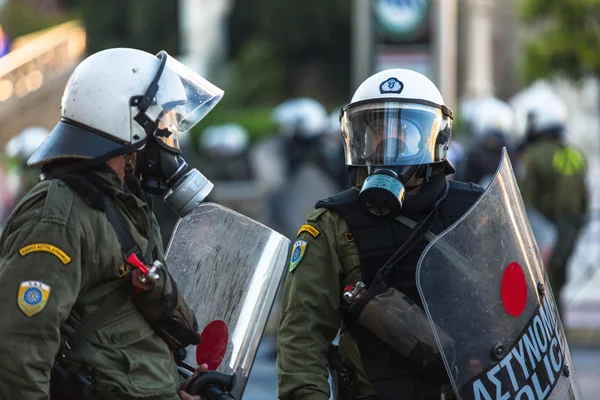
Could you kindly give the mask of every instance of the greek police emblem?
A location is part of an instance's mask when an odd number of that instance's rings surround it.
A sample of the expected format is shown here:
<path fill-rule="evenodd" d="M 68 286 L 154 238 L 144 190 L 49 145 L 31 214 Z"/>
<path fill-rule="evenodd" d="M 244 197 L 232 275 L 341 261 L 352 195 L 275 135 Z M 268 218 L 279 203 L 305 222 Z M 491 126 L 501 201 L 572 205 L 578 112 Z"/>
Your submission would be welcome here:
<path fill-rule="evenodd" d="M 18 295 L 18 305 L 21 310 L 26 316 L 30 317 L 42 311 L 46 305 L 51 291 L 51 287 L 39 281 L 25 281 L 20 284 Z"/>
<path fill-rule="evenodd" d="M 294 244 L 290 260 L 289 272 L 291 272 L 295 269 L 302 259 L 305 253 L 306 249 L 308 243 L 303 240 L 297 240 Z"/>
<path fill-rule="evenodd" d="M 393 93 L 400 94 L 402 91 L 404 87 L 403 83 L 396 78 L 392 77 L 381 83 L 379 88 L 381 94 L 386 94 Z"/>

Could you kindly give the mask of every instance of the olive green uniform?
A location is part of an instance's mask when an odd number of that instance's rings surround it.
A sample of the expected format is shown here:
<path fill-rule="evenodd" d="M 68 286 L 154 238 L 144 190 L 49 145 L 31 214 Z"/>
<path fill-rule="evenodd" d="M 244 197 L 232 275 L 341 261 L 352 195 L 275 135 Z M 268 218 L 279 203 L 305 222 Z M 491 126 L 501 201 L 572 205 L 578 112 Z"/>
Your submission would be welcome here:
<path fill-rule="evenodd" d="M 131 268 L 124 264 L 120 246 L 113 228 L 104 213 L 93 208 L 81 197 L 59 180 L 40 182 L 17 206 L 10 217 L 0 239 L 0 321 L 0 392 L 0 399 L 48 399 L 50 373 L 61 343 L 120 286 L 121 281 L 130 279 Z M 179 382 L 174 360 L 167 345 L 151 328 L 129 297 L 118 309 L 104 319 L 102 327 L 92 334 L 86 343 L 75 351 L 67 353 L 67 362 L 77 361 L 89 365 L 94 370 L 96 395 L 100 398 L 121 399 L 137 398 L 174 400 L 179 398 L 177 393 Z M 133 195 L 123 191 L 121 181 L 115 173 L 97 173 L 116 194 L 116 204 L 139 246 L 145 250 L 151 237 L 157 246 L 159 259 L 163 259 L 160 235 L 153 227 L 153 219 L 145 203 Z M 44 290 L 45 299 L 28 298 L 23 289 L 33 282 Z"/>
<path fill-rule="evenodd" d="M 560 291 L 566 280 L 566 266 L 574 247 L 579 232 L 584 222 L 589 200 L 587 187 L 585 182 L 586 170 L 585 160 L 580 152 L 570 146 L 566 146 L 555 140 L 547 139 L 542 139 L 527 146 L 521 156 L 523 164 L 523 175 L 520 181 L 520 189 L 524 202 L 539 210 L 542 214 L 556 225 L 558 233 L 556 243 L 548 267 L 548 275 L 558 304 L 560 305 Z"/>
<path fill-rule="evenodd" d="M 341 324 L 341 303 L 343 289 L 348 285 L 353 285 L 362 280 L 359 253 L 344 219 L 334 211 L 321 208 L 312 212 L 307 218 L 307 223 L 311 228 L 301 229 L 298 238 L 307 242 L 304 255 L 287 277 L 284 288 L 281 318 L 278 333 L 278 347 L 277 368 L 279 383 L 279 398 L 283 400 L 328 400 L 330 392 L 328 381 L 328 345 L 335 339 Z M 360 396 L 379 394 L 368 381 L 361 360 L 357 345 L 347 332 L 341 332 L 339 340 L 339 347 L 342 358 L 352 365 L 357 374 L 356 394 Z"/>

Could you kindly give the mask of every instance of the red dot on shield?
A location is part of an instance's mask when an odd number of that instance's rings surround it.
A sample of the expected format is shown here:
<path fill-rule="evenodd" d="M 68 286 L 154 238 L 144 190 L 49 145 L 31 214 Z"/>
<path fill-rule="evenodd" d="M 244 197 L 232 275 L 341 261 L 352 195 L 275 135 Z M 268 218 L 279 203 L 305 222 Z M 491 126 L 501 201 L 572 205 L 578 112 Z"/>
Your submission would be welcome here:
<path fill-rule="evenodd" d="M 201 341 L 196 348 L 196 358 L 198 365 L 207 364 L 209 370 L 216 370 L 223 360 L 227 349 L 229 339 L 228 336 L 228 328 L 225 322 L 221 320 L 214 320 L 207 325 L 201 334 Z"/>
<path fill-rule="evenodd" d="M 512 262 L 507 267 L 502 278 L 501 293 L 503 305 L 509 315 L 516 317 L 522 314 L 526 306 L 527 300 L 527 285 L 524 272 L 521 266 L 517 262 Z"/>

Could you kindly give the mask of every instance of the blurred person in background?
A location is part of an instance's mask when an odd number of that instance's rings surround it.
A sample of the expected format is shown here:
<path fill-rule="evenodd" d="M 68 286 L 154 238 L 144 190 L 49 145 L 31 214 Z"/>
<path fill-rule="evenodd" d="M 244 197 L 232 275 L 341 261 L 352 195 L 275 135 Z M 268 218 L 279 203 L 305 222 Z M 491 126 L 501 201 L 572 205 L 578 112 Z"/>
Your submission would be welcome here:
<path fill-rule="evenodd" d="M 450 383 L 438 349 L 425 343 L 429 324 L 423 329 L 409 323 L 416 330 L 409 335 L 416 347 L 397 350 L 374 333 L 379 323 L 364 327 L 354 312 L 352 296 L 345 296 L 359 287 L 359 283 L 376 287 L 376 276 L 381 267 L 402 251 L 385 283 L 401 294 L 404 309 L 396 304 L 375 315 L 394 314 L 399 320 L 413 321 L 426 319 L 421 298 L 417 292 L 416 273 L 417 263 L 428 242 L 423 235 L 429 230 L 437 235 L 460 218 L 478 199 L 483 190 L 475 185 L 446 180 L 447 175 L 456 172 L 446 158 L 452 131 L 452 111 L 446 107 L 439 91 L 427 77 L 411 70 L 393 69 L 374 74 L 361 84 L 348 105 L 343 108 L 341 121 L 347 166 L 352 170 L 353 188 L 319 201 L 297 233 L 284 288 L 281 319 L 278 332 L 277 367 L 280 399 L 328 400 L 330 395 L 327 369 L 331 370 L 336 400 L 373 399 L 438 400 Z M 401 315 L 392 310 L 407 309 L 412 310 Z M 339 333 L 339 348 L 331 343 Z"/>
<path fill-rule="evenodd" d="M 205 198 L 213 186 L 198 170 L 189 168 L 179 147 L 178 132 L 188 130 L 207 114 L 222 97 L 222 91 L 163 52 L 154 55 L 136 49 L 118 48 L 95 53 L 80 63 L 69 79 L 61 101 L 61 119 L 47 138 L 28 160 L 28 166 L 42 166 L 43 179 L 15 207 L 0 237 L 0 317 L 3 321 L 0 330 L 0 399 L 131 399 L 150 398 L 176 400 L 200 399 L 182 391 L 175 361 L 177 350 L 200 341 L 197 321 L 173 278 L 165 267 L 165 258 L 157 223 L 150 209 L 150 194 L 161 195 L 180 216 L 185 216 Z"/>
<path fill-rule="evenodd" d="M 199 147 L 201 150 L 201 169 L 206 176 L 212 181 L 244 181 L 253 179 L 253 173 L 248 156 L 247 150 L 248 150 L 250 139 L 248 132 L 244 127 L 236 123 L 226 123 L 228 124 L 216 125 L 207 127 L 202 133 L 199 138 Z"/>
<path fill-rule="evenodd" d="M 470 130 L 474 140 L 467 153 L 465 162 L 458 174 L 458 179 L 465 182 L 474 182 L 486 188 L 492 179 L 500 162 L 504 146 L 511 153 L 509 141 L 514 127 L 514 113 L 510 105 L 498 99 L 490 97 L 471 101 L 471 105 L 475 107 L 476 112 L 472 113 L 472 118 L 470 122 Z"/>
<path fill-rule="evenodd" d="M 521 162 L 519 185 L 525 204 L 534 207 L 556 226 L 557 236 L 547 269 L 550 282 L 560 311 L 563 312 L 561 298 L 561 289 L 565 285 L 567 264 L 574 249 L 577 238 L 586 220 L 589 204 L 589 194 L 585 179 L 587 168 L 586 161 L 582 153 L 566 142 L 567 107 L 557 95 L 540 97 L 533 95 L 522 107 L 527 116 L 526 134 L 525 139 L 520 146 L 518 155 Z"/>
<path fill-rule="evenodd" d="M 262 151 L 254 151 L 252 162 L 260 180 L 263 176 L 272 184 L 269 197 L 271 225 L 288 237 L 293 238 L 299 225 L 316 201 L 339 190 L 331 171 L 329 159 L 331 147 L 325 145 L 325 139 L 328 134 L 328 114 L 323 105 L 316 100 L 308 98 L 297 98 L 284 101 L 272 111 L 272 117 L 277 127 L 277 136 L 269 143 L 270 149 L 267 155 L 266 144 Z M 256 157 L 260 153 L 264 157 Z"/>
<path fill-rule="evenodd" d="M 50 132 L 45 128 L 37 126 L 33 126 L 25 129 L 13 138 L 5 145 L 4 152 L 5 159 L 9 166 L 10 174 L 14 176 L 18 184 L 16 192 L 14 196 L 18 201 L 36 185 L 41 171 L 37 168 L 31 168 L 27 167 L 27 161 L 33 154 L 38 147 L 45 141 Z"/>

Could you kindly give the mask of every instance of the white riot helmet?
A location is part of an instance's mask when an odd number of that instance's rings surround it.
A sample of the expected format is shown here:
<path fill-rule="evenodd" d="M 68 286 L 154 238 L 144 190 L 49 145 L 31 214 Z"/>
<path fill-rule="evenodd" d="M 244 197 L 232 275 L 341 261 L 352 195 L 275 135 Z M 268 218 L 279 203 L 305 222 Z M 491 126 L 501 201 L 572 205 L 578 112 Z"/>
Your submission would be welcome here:
<path fill-rule="evenodd" d="M 25 163 L 41 144 L 45 141 L 49 134 L 49 131 L 45 128 L 38 126 L 32 126 L 25 129 L 17 135 L 15 136 L 5 145 L 4 152 L 7 157 L 18 159 Z"/>
<path fill-rule="evenodd" d="M 165 52 L 160 52 L 157 56 L 135 49 L 117 48 L 102 51 L 91 55 L 78 65 L 66 85 L 61 102 L 61 120 L 52 131 L 47 141 L 36 151 L 28 162 L 30 166 L 48 163 L 61 158 L 100 159 L 105 160 L 112 157 L 138 150 L 145 144 L 149 135 L 154 135 L 159 128 L 170 135 L 162 134 L 159 139 L 167 146 L 178 150 L 178 132 L 188 130 L 207 114 L 218 102 L 224 94 L 221 90 L 171 57 Z"/>
<path fill-rule="evenodd" d="M 346 162 L 347 166 L 368 167 L 369 173 L 359 196 L 359 203 L 373 215 L 392 217 L 398 214 L 402 205 L 405 190 L 404 185 L 413 176 L 423 177 L 425 182 L 435 173 L 450 173 L 455 172 L 447 160 L 447 152 L 452 130 L 452 111 L 446 106 L 438 89 L 427 77 L 414 71 L 405 69 L 392 69 L 377 73 L 363 82 L 356 91 L 350 104 L 342 108 L 341 117 L 341 128 L 344 141 Z"/>
<path fill-rule="evenodd" d="M 297 98 L 284 101 L 272 111 L 272 117 L 281 132 L 288 136 L 296 136 L 303 139 L 310 139 L 321 135 L 327 132 L 328 116 L 325 108 L 319 101 L 309 98 Z"/>
<path fill-rule="evenodd" d="M 229 124 L 216 125 L 208 127 L 203 131 L 200 140 L 201 147 L 212 154 L 227 157 L 233 157 L 242 153 L 247 149 L 249 141 L 249 135 L 246 129 L 242 126 L 236 123 L 227 123 Z"/>
<path fill-rule="evenodd" d="M 55 127 L 48 138 L 29 159 L 28 166 L 42 165 L 63 159 L 80 159 L 70 169 L 89 167 L 114 157 L 144 149 L 138 153 L 138 167 L 135 172 L 141 176 L 143 189 L 154 194 L 167 194 L 165 200 L 181 215 L 186 213 L 210 192 L 212 184 L 195 169 L 187 171 L 187 164 L 180 155 L 178 133 L 188 130 L 203 118 L 221 99 L 224 92 L 162 51 L 156 56 L 136 49 L 117 48 L 102 51 L 92 55 L 79 64 L 68 81 L 61 101 L 61 120 Z"/>
<path fill-rule="evenodd" d="M 472 114 L 471 127 L 474 136 L 479 137 L 484 137 L 490 134 L 498 135 L 507 138 L 511 136 L 514 129 L 514 125 L 515 121 L 513 109 L 508 103 L 493 97 L 487 97 L 473 100 L 474 109 Z"/>
<path fill-rule="evenodd" d="M 517 130 L 523 134 L 534 136 L 544 135 L 545 133 L 562 135 L 566 127 L 568 115 L 566 104 L 547 82 L 542 81 L 538 81 L 518 94 L 511 100 L 516 116 Z"/>

